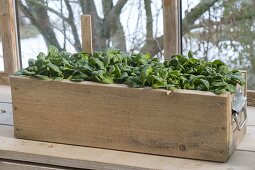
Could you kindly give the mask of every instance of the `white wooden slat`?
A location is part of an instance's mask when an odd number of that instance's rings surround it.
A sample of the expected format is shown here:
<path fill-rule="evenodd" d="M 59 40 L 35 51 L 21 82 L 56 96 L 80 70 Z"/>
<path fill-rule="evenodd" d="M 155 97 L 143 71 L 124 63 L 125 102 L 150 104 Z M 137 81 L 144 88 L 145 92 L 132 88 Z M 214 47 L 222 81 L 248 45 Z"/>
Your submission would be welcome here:
<path fill-rule="evenodd" d="M 13 124 L 12 104 L 8 103 L 1 103 L 0 101 L 0 125 L 2 124 L 9 125 L 13 125 Z"/>
<path fill-rule="evenodd" d="M 14 138 L 14 131 L 13 126 L 1 125 L 0 126 L 0 135 L 1 137 L 5 137 Z"/>
<path fill-rule="evenodd" d="M 255 107 L 249 107 L 247 108 L 248 118 L 247 125 L 254 126 L 255 126 Z"/>
<path fill-rule="evenodd" d="M 0 102 L 12 102 L 11 97 L 11 87 L 10 86 L 0 85 Z"/>

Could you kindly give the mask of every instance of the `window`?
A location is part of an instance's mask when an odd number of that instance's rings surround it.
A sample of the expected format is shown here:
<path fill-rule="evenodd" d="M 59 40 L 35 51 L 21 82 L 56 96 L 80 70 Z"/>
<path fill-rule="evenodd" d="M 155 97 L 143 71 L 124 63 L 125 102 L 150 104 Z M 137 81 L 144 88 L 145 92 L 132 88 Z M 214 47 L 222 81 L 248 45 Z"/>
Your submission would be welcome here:
<path fill-rule="evenodd" d="M 163 40 L 163 11 L 161 1 L 155 0 L 142 0 L 138 1 L 132 0 L 125 1 L 107 0 L 76 0 L 72 1 L 64 0 L 22 0 L 18 2 L 19 9 L 19 20 L 21 52 L 23 67 L 27 67 L 27 59 L 34 57 L 41 51 L 46 52 L 47 50 L 47 46 L 51 44 L 61 49 L 73 52 L 81 50 L 80 17 L 81 14 L 92 14 L 93 50 L 102 50 L 112 46 L 129 52 L 138 51 L 149 52 L 162 58 Z"/>
<path fill-rule="evenodd" d="M 52 44 L 61 49 L 73 52 L 81 50 L 80 17 L 81 14 L 92 14 L 93 42 L 94 50 L 102 50 L 109 47 L 116 47 L 130 52 L 137 51 L 148 52 L 159 57 L 163 57 L 163 25 L 162 2 L 155 0 L 124 1 L 110 0 L 76 0 L 72 1 L 64 0 L 22 0 L 18 1 L 21 52 L 23 67 L 26 67 L 28 58 L 35 57 L 38 52 L 42 51 L 46 52 L 48 44 Z M 248 69 L 248 89 L 255 89 L 255 43 L 254 24 L 255 14 L 254 10 L 255 2 L 251 0 L 244 1 L 238 0 L 231 0 L 227 1 L 221 0 L 214 1 L 200 0 L 182 0 L 182 51 L 185 56 L 190 49 L 196 57 L 208 60 L 220 59 L 227 63 L 233 69 Z M 110 12 L 116 10 L 115 12 Z"/>
<path fill-rule="evenodd" d="M 255 89 L 255 17 L 255 13 L 254 9 L 255 5 L 255 1 L 251 0 L 241 1 L 243 0 L 230 0 L 226 1 L 222 0 L 215 1 L 197 0 L 194 1 L 190 0 L 184 0 L 182 3 L 182 39 L 183 53 L 186 54 L 190 49 L 195 56 L 207 60 L 220 59 L 227 63 L 232 69 L 247 69 L 248 73 L 248 89 Z"/>

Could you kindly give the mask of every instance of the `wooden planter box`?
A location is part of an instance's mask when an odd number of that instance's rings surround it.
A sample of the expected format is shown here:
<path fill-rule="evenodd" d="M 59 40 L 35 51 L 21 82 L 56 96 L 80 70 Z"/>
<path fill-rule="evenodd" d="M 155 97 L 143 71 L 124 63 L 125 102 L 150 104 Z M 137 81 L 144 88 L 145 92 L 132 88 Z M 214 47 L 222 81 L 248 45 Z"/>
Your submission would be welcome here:
<path fill-rule="evenodd" d="M 60 82 L 54 81 L 39 80 L 34 78 L 11 76 L 11 82 L 14 117 L 15 137 L 19 138 L 95 147 L 154 154 L 198 159 L 215 161 L 226 162 L 239 143 L 246 131 L 245 127 L 240 131 L 236 130 L 234 133 L 235 124 L 232 117 L 231 108 L 232 95 L 228 93 L 221 95 L 216 95 L 210 92 L 206 92 L 187 90 L 177 90 L 173 92 L 161 89 L 157 90 L 149 88 L 129 88 L 125 85 L 109 84 L 100 84 L 92 82 L 88 82 L 76 83 L 65 80 Z"/>

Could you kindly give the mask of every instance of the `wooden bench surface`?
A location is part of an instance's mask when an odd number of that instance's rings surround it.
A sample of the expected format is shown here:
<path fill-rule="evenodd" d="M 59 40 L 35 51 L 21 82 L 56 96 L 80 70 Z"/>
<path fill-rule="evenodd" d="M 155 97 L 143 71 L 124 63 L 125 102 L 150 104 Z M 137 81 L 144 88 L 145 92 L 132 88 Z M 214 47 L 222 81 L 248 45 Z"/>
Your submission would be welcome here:
<path fill-rule="evenodd" d="M 248 111 L 247 134 L 230 159 L 227 163 L 220 163 L 194 160 L 170 157 L 135 153 L 118 151 L 103 149 L 76 146 L 43 142 L 17 139 L 14 138 L 13 133 L 12 110 L 11 104 L 10 87 L 6 86 L 0 86 L 0 170 L 11 169 L 23 169 L 27 170 L 33 169 L 46 170 L 57 169 L 182 169 L 196 170 L 213 169 L 250 170 L 255 170 L 255 107 L 248 107 Z"/>

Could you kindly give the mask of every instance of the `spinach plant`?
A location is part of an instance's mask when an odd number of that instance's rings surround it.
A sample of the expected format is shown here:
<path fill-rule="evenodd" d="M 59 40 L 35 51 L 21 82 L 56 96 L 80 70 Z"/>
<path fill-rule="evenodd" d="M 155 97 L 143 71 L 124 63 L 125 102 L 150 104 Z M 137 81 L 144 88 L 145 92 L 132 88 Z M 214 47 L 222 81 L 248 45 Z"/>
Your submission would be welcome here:
<path fill-rule="evenodd" d="M 65 51 L 59 51 L 55 46 L 49 46 L 47 55 L 43 53 L 39 53 L 36 60 L 32 59 L 28 60 L 29 67 L 19 70 L 15 75 L 22 75 L 36 77 L 43 80 L 52 79 L 56 81 L 58 80 L 67 79 L 78 82 L 87 81 L 93 81 L 103 83 L 115 83 L 126 84 L 130 87 L 139 87 L 150 86 L 153 88 L 161 88 L 170 90 L 177 89 L 182 89 L 206 91 L 210 91 L 216 94 L 222 94 L 226 92 L 235 93 L 237 84 L 242 86 L 246 83 L 239 70 L 230 70 L 225 63 L 219 60 L 209 62 L 199 59 L 194 58 L 190 52 L 187 57 L 180 55 L 174 55 L 171 60 L 168 60 L 162 63 L 157 58 L 153 58 L 148 54 L 138 53 L 130 55 L 118 49 L 109 49 L 105 51 L 100 51 L 96 52 L 92 55 L 82 52 L 72 54 Z"/>

